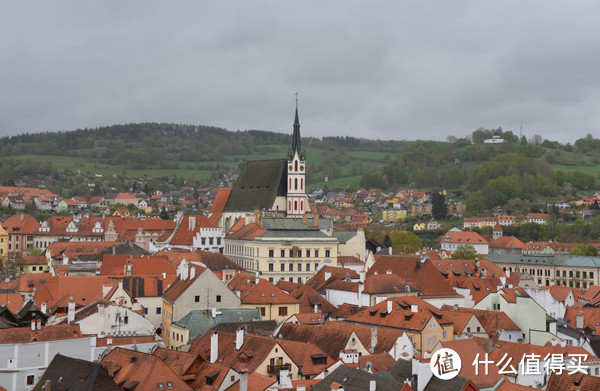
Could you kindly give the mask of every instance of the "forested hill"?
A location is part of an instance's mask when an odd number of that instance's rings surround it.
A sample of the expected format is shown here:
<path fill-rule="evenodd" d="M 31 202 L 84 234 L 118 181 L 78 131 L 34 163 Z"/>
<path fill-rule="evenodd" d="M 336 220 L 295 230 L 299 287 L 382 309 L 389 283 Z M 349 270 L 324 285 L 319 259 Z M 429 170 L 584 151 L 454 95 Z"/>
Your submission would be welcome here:
<path fill-rule="evenodd" d="M 449 136 L 445 142 L 376 140 L 350 137 L 303 137 L 303 145 L 307 150 L 307 187 L 356 189 L 360 186 L 392 190 L 401 187 L 430 188 L 440 186 L 452 191 L 462 199 L 467 200 L 471 211 L 488 209 L 515 199 L 536 200 L 570 196 L 595 189 L 600 169 L 600 141 L 589 135 L 570 144 L 564 144 L 534 136 L 529 140 L 501 130 L 480 128 L 463 138 Z M 63 132 L 27 134 L 0 139 L 0 185 L 30 177 L 29 184 L 45 183 L 74 196 L 86 190 L 72 180 L 72 172 L 114 174 L 133 178 L 147 175 L 172 183 L 184 180 L 204 186 L 218 184 L 220 179 L 234 175 L 245 161 L 286 157 L 291 140 L 291 132 L 281 133 L 261 130 L 231 131 L 218 127 L 157 123 L 139 123 Z M 483 141 L 493 136 L 503 137 L 505 143 L 488 145 Z M 50 175 L 57 180 L 49 182 Z"/>

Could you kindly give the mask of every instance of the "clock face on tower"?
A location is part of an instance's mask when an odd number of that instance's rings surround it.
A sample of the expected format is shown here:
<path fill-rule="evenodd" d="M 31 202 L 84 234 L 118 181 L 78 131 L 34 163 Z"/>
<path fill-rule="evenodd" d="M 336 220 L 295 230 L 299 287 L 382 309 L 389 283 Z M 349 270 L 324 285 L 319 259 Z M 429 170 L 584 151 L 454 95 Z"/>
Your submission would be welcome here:
<path fill-rule="evenodd" d="M 292 171 L 293 170 L 293 166 L 291 165 L 289 165 L 289 171 Z"/>
<path fill-rule="evenodd" d="M 300 171 L 304 171 L 304 167 L 302 164 L 300 167 Z"/>

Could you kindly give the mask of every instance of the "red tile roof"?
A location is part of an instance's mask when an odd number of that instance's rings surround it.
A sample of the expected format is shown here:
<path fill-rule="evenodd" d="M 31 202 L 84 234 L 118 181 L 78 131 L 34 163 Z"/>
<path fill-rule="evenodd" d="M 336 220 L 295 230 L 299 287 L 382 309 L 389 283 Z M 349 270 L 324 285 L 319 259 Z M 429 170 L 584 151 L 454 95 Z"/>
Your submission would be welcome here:
<path fill-rule="evenodd" d="M 261 228 L 257 223 L 249 223 L 235 232 L 231 233 L 226 238 L 230 239 L 252 240 L 265 234 L 268 230 Z"/>
<path fill-rule="evenodd" d="M 117 347 L 108 353 L 100 362 L 117 384 L 121 385 L 122 389 L 134 389 L 137 391 L 152 390 L 156 390 L 160 389 L 159 383 L 163 385 L 163 389 L 183 390 L 187 391 L 192 389 L 163 362 L 159 357 L 149 354 Z M 167 386 L 170 382 L 171 387 Z"/>
<path fill-rule="evenodd" d="M 174 233 L 169 242 L 169 244 L 174 245 L 179 245 L 192 246 L 194 238 L 201 228 L 217 228 L 216 224 L 210 221 L 204 216 L 184 216 L 182 219 L 178 229 Z M 194 225 L 193 227 L 190 227 L 190 217 Z"/>
<path fill-rule="evenodd" d="M 510 330 L 515 331 L 520 329 L 504 312 L 480 310 L 476 309 L 458 307 L 457 311 L 473 314 L 479 321 L 490 338 L 497 338 L 501 330 Z M 454 307 L 445 305 L 441 307 L 443 311 L 453 311 Z"/>
<path fill-rule="evenodd" d="M 85 337 L 81 333 L 78 325 L 54 325 L 50 326 L 42 326 L 40 330 L 33 331 L 28 327 L 23 327 L 4 329 L 0 329 L 0 344 L 9 344 L 20 343 L 39 342 L 63 340 Z"/>
<path fill-rule="evenodd" d="M 48 279 L 47 281 L 34 297 L 37 307 L 41 308 L 42 303 L 46 300 L 49 309 L 56 305 L 61 304 L 66 300 L 68 303 L 70 296 L 78 306 L 85 306 L 102 295 L 102 287 L 106 284 L 114 284 L 115 282 L 107 277 L 101 276 L 56 276 Z"/>
<path fill-rule="evenodd" d="M 486 388 L 493 387 L 499 380 L 503 378 L 503 375 L 499 374 L 499 368 L 494 365 L 489 365 L 488 372 L 480 369 L 476 375 L 475 367 L 471 363 L 475 362 L 477 354 L 480 358 L 485 356 L 485 352 L 480 344 L 479 344 L 473 339 L 465 339 L 460 340 L 441 342 L 443 348 L 451 349 L 457 352 L 463 364 L 458 375 L 468 378 L 479 388 Z"/>
<path fill-rule="evenodd" d="M 187 278 L 186 280 L 182 280 L 180 275 L 176 280 L 165 292 L 162 298 L 170 303 L 174 304 L 177 300 L 194 282 L 206 269 L 206 268 L 193 264 L 189 264 L 189 271 L 191 274 L 191 269 L 195 267 L 195 274 L 193 278 Z"/>
<path fill-rule="evenodd" d="M 116 276 L 125 276 L 123 275 L 140 276 L 145 275 L 162 276 L 164 272 L 166 276 L 176 277 L 176 269 L 168 262 L 166 257 L 156 256 L 142 256 L 120 255 L 104 255 L 100 271 L 100 275 L 107 276 L 111 275 Z"/>
<path fill-rule="evenodd" d="M 422 264 L 417 256 L 397 255 L 379 255 L 375 257 L 376 261 L 374 265 L 368 270 L 367 275 L 376 273 L 385 275 L 389 269 L 394 274 L 402 278 L 421 292 L 421 296 L 458 296 L 452 287 L 449 281 L 444 278 L 433 263 L 438 261 L 425 260 Z"/>
<path fill-rule="evenodd" d="M 7 306 L 10 311 L 15 314 L 23 307 L 24 301 L 22 295 L 19 293 L 0 293 L 0 305 Z"/>
<path fill-rule="evenodd" d="M 37 232 L 39 225 L 38 221 L 30 215 L 22 214 L 17 214 L 11 216 L 2 223 L 3 228 L 6 230 L 9 235 L 32 235 Z"/>
<path fill-rule="evenodd" d="M 299 301 L 287 293 L 277 287 L 265 279 L 260 278 L 257 285 L 254 278 L 249 278 L 250 282 L 240 294 L 240 298 L 243 304 L 274 304 L 289 303 L 294 304 L 299 303 Z"/>
<path fill-rule="evenodd" d="M 488 242 L 482 237 L 478 233 L 469 231 L 450 231 L 443 235 L 441 241 L 444 242 L 464 244 L 487 244 Z"/>
<path fill-rule="evenodd" d="M 324 369 L 333 364 L 334 360 L 329 356 L 315 344 L 282 339 L 278 339 L 277 342 L 294 363 L 300 369 L 302 376 L 313 376 L 321 373 Z M 325 362 L 322 364 L 316 364 L 311 357 L 316 355 L 325 356 Z"/>
<path fill-rule="evenodd" d="M 377 371 L 385 371 L 392 365 L 396 362 L 392 356 L 388 353 L 376 353 L 359 357 L 359 369 Z M 368 365 L 370 362 L 370 366 Z"/>
<path fill-rule="evenodd" d="M 209 213 L 212 214 L 210 218 L 211 222 L 216 223 L 220 219 L 223 210 L 226 204 L 230 194 L 232 188 L 224 188 L 218 190 L 216 197 L 211 206 Z"/>
<path fill-rule="evenodd" d="M 552 372 L 545 391 L 596 391 L 600 389 L 600 378 L 592 375 L 588 375 L 578 372 L 574 374 L 570 375 L 566 371 L 559 375 L 559 374 Z"/>

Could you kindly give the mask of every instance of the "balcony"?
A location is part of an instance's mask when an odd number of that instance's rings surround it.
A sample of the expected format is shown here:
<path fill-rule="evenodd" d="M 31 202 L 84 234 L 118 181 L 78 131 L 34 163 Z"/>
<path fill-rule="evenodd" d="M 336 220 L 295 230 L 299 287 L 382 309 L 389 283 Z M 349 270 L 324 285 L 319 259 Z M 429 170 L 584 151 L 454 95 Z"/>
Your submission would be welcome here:
<path fill-rule="evenodd" d="M 282 370 L 286 370 L 291 371 L 291 364 L 287 363 L 288 364 L 272 365 L 268 365 L 267 368 L 267 372 L 270 373 L 275 374 L 273 373 L 278 373 Z"/>

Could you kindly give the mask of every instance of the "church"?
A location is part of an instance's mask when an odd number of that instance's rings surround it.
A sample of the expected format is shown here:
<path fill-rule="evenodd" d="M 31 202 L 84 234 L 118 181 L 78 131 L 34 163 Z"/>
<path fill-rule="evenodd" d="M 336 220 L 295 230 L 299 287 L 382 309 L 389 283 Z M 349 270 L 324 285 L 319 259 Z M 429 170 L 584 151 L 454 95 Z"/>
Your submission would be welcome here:
<path fill-rule="evenodd" d="M 362 230 L 354 232 L 335 232 L 332 219 L 322 218 L 317 214 L 312 214 L 306 193 L 306 150 L 302 147 L 297 102 L 291 146 L 288 151 L 286 159 L 251 161 L 246 164 L 232 188 L 220 190 L 211 210 L 210 220 L 217 220 L 226 234 L 223 254 L 250 272 L 256 272 L 272 283 L 282 280 L 304 283 L 318 270 L 325 265 L 337 266 L 338 256 L 353 257 L 359 264 L 365 260 L 365 236 Z"/>
<path fill-rule="evenodd" d="M 293 127 L 292 144 L 288 151 L 287 159 L 281 159 L 250 161 L 246 164 L 228 195 L 227 200 L 222 210 L 219 224 L 227 233 L 239 219 L 244 218 L 246 223 L 252 222 L 256 211 L 263 213 L 273 213 L 281 217 L 301 217 L 310 211 L 308 200 L 305 190 L 306 180 L 306 152 L 302 147 L 297 102 Z"/>

